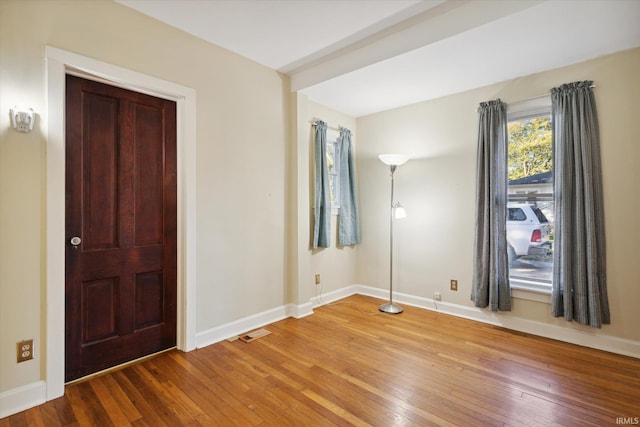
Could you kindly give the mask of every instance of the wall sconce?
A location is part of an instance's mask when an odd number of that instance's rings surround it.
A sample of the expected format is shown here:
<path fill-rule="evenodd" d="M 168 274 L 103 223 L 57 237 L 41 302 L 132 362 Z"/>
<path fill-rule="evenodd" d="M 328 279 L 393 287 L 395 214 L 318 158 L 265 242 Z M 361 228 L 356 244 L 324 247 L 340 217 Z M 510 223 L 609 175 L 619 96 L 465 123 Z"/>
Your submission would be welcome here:
<path fill-rule="evenodd" d="M 14 108 L 10 109 L 11 123 L 13 128 L 19 132 L 28 133 L 32 131 L 34 125 L 35 119 L 35 114 L 32 108 L 28 108 L 15 106 Z"/>

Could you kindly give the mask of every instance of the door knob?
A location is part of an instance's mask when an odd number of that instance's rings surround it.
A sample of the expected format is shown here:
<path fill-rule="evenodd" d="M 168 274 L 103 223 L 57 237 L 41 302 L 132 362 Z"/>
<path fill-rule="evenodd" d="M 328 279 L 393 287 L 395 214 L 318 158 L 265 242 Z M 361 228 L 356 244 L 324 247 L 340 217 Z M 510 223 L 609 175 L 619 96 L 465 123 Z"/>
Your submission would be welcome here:
<path fill-rule="evenodd" d="M 72 237 L 70 241 L 71 245 L 74 245 L 72 246 L 77 247 L 81 242 L 82 241 L 81 238 L 76 236 L 77 237 Z"/>

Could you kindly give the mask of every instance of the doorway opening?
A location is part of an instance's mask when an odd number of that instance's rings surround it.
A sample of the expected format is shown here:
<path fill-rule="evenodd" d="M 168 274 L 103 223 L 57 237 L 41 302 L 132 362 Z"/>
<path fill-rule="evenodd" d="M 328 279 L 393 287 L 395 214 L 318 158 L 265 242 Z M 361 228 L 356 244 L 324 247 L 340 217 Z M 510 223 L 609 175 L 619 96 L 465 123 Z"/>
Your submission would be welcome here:
<path fill-rule="evenodd" d="M 65 95 L 65 79 L 67 73 L 80 73 L 111 84 L 175 101 L 177 112 L 177 317 L 177 348 L 188 352 L 196 347 L 195 276 L 196 245 L 195 184 L 196 165 L 195 148 L 196 123 L 195 116 L 196 106 L 195 91 L 190 88 L 49 46 L 45 50 L 47 71 L 47 139 L 46 170 L 47 185 L 46 192 L 46 288 L 45 305 L 46 309 L 45 354 L 45 370 L 41 376 L 45 379 L 46 401 L 64 395 L 65 349 L 65 183 L 65 131 L 64 127 Z"/>

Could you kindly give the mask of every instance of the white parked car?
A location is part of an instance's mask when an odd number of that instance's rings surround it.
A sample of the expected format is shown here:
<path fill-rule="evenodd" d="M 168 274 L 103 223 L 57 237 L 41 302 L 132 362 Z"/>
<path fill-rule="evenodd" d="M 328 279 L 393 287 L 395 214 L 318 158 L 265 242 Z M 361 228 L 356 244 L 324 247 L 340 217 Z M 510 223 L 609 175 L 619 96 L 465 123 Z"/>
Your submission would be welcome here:
<path fill-rule="evenodd" d="M 537 206 L 524 203 L 508 203 L 507 224 L 507 235 L 509 262 L 511 263 L 520 256 L 529 255 L 547 255 L 551 250 L 551 244 L 550 237 L 552 227 L 544 214 Z"/>

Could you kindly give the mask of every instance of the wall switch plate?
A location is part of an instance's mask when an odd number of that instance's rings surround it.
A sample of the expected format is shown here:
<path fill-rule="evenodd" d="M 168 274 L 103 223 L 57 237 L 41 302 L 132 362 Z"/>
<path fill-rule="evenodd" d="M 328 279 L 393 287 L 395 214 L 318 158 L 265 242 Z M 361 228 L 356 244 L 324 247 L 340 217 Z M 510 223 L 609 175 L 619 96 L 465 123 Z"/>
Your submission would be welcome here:
<path fill-rule="evenodd" d="M 453 291 L 457 291 L 458 289 L 458 281 L 456 279 L 452 279 L 450 282 L 450 289 Z"/>
<path fill-rule="evenodd" d="M 315 284 L 318 285 L 322 282 L 321 281 L 320 274 L 315 274 Z"/>
<path fill-rule="evenodd" d="M 29 360 L 33 359 L 33 339 L 21 341 L 17 343 L 17 363 L 20 363 Z"/>

